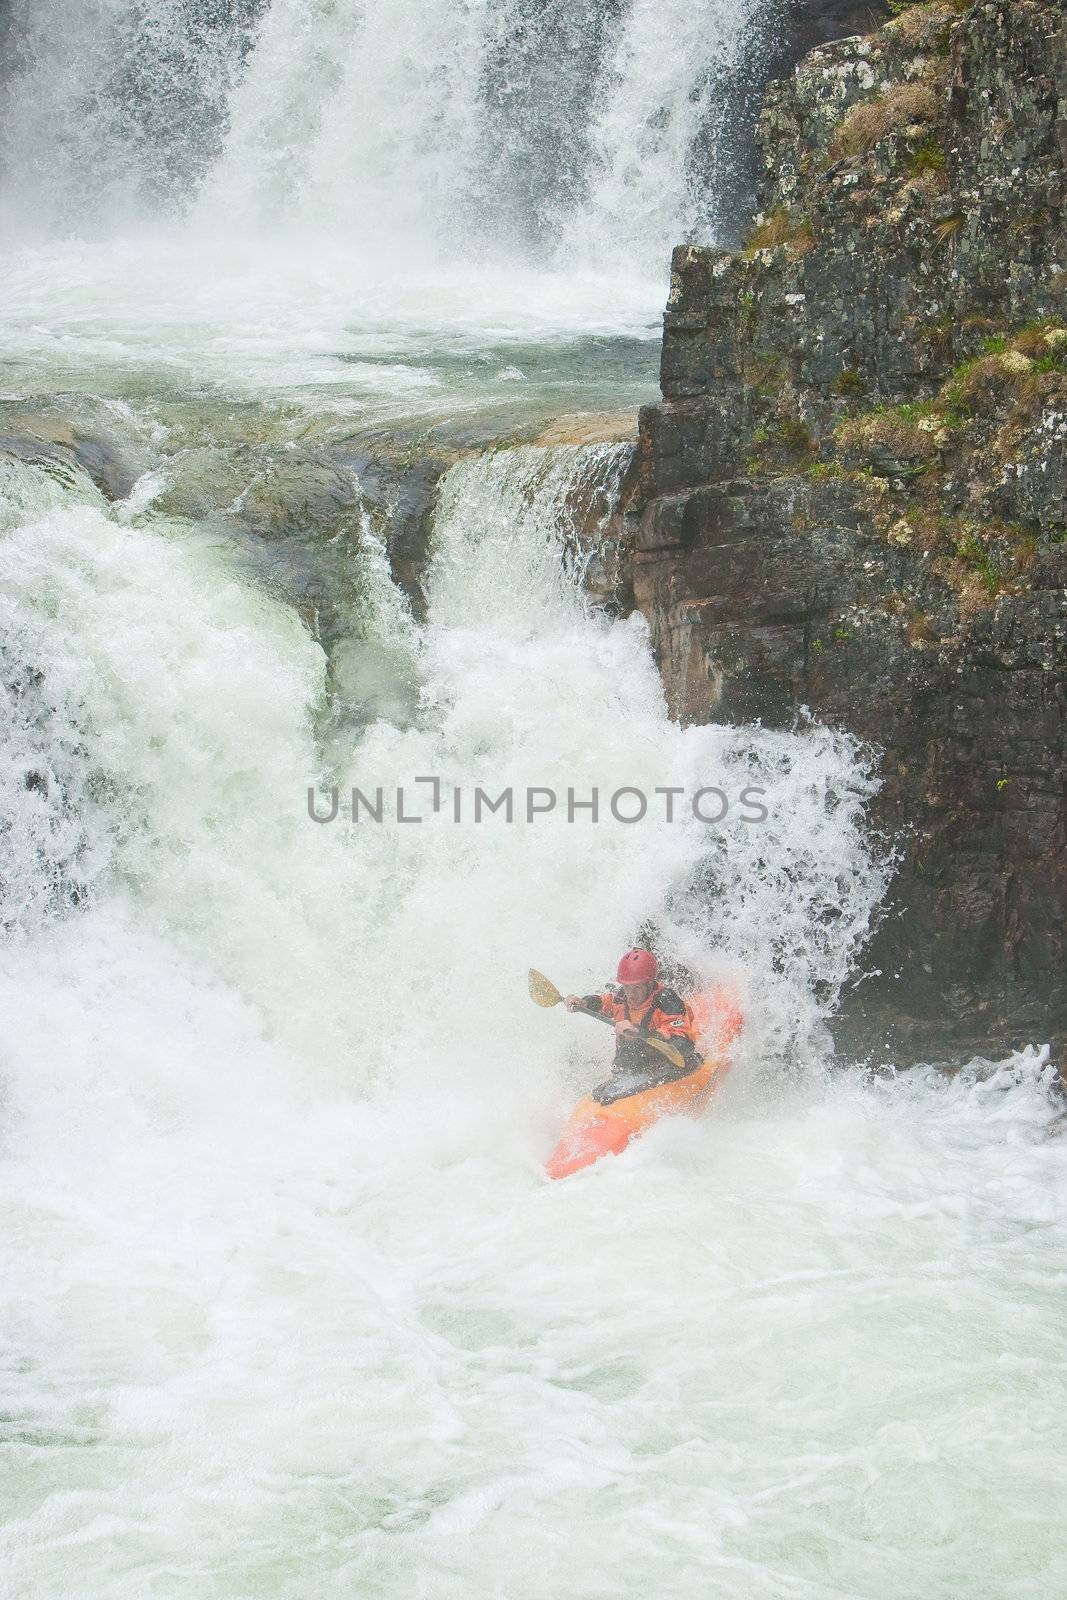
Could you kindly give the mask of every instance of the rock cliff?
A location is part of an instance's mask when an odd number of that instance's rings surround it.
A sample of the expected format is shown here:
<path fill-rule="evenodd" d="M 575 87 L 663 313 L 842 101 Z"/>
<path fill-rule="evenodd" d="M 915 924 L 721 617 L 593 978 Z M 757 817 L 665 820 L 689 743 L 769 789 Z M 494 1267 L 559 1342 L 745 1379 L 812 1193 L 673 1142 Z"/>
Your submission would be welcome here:
<path fill-rule="evenodd" d="M 815 49 L 787 80 L 770 85 L 759 120 L 763 208 L 736 254 L 685 246 L 675 252 L 662 355 L 662 404 L 643 411 L 629 566 L 633 600 L 648 619 L 673 713 L 688 721 L 755 718 L 787 725 L 806 709 L 873 742 L 884 751 L 880 819 L 901 854 L 895 896 L 869 957 L 880 977 L 857 990 L 846 1023 L 865 1044 L 924 1054 L 1067 1037 L 1065 797 L 1067 329 L 1067 68 L 1061 8 L 1044 0 L 983 0 L 968 9 L 937 0 L 908 7 L 878 31 Z"/>

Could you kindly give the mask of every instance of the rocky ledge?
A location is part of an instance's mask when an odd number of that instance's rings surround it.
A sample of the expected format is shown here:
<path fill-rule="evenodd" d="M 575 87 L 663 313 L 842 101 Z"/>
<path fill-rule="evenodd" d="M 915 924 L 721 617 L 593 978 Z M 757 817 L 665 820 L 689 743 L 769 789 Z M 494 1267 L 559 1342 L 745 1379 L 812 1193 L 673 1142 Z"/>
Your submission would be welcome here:
<path fill-rule="evenodd" d="M 855 732 L 884 751 L 879 817 L 901 853 L 894 898 L 867 961 L 881 976 L 857 989 L 845 1019 L 854 1043 L 923 1055 L 1067 1038 L 1065 795 L 1067 328 L 1067 68 L 1061 7 L 1046 0 L 985 0 L 969 8 L 935 0 L 906 7 L 883 28 L 818 49 L 766 94 L 761 117 L 762 210 L 737 254 L 684 246 L 675 252 L 662 358 L 663 404 L 643 411 L 628 566 L 633 602 L 648 618 L 673 713 L 686 721 L 754 719 L 786 726 L 804 710 Z"/>

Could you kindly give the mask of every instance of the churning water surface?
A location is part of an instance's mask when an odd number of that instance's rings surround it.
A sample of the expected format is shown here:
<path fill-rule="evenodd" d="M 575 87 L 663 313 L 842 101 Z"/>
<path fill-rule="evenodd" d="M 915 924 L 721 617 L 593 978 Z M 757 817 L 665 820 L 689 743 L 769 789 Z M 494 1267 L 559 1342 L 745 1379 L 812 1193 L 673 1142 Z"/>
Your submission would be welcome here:
<path fill-rule="evenodd" d="M 215 506 L 175 492 L 210 453 L 239 501 L 270 450 L 353 428 L 632 403 L 648 396 L 669 243 L 712 224 L 701 161 L 724 73 L 759 14 L 736 5 L 325 4 L 16 3 L 5 115 L 4 407 L 21 451 L 0 463 L 0 1048 L 4 1303 L 0 1351 L 6 1592 L 23 1600 L 305 1600 L 311 1596 L 510 1600 L 654 1594 L 721 1600 L 995 1600 L 1063 1594 L 1065 1159 L 1050 1068 L 1036 1041 L 997 1066 L 875 1074 L 832 1058 L 825 1024 L 885 898 L 892 860 L 865 823 L 878 760 L 839 732 L 672 725 L 640 621 L 608 618 L 583 596 L 576 506 L 617 492 L 628 446 L 498 449 L 451 466 L 437 491 L 425 618 L 413 615 L 366 517 L 341 530 L 350 581 L 327 643 L 221 537 Z M 529 964 L 578 989 L 607 978 L 620 951 L 650 919 L 678 962 L 741 993 L 749 1026 L 713 1114 L 661 1124 L 623 1157 L 555 1186 L 541 1169 L 571 1102 L 605 1070 L 602 1030 L 528 1004 Z M 429 773 L 457 791 L 759 784 L 768 821 L 522 822 L 312 823 L 306 789 L 397 787 Z M 62 417 L 122 448 L 139 476 L 118 502 L 41 444 Z"/>

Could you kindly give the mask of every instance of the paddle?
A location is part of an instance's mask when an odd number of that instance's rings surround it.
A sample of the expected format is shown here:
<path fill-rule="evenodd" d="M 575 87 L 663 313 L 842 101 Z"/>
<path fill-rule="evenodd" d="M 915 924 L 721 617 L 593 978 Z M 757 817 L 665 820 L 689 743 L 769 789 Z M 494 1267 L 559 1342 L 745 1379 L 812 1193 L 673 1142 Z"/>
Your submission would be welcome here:
<path fill-rule="evenodd" d="M 544 1008 L 550 1008 L 562 1002 L 564 997 L 549 978 L 535 969 L 529 969 L 529 991 L 532 1001 Z M 644 1045 L 662 1055 L 677 1069 L 683 1069 L 686 1064 L 682 1055 L 675 1047 L 664 1041 L 638 1033 L 637 1038 Z M 583 1010 L 583 1014 L 614 1026 L 613 1019 L 600 1013 Z"/>

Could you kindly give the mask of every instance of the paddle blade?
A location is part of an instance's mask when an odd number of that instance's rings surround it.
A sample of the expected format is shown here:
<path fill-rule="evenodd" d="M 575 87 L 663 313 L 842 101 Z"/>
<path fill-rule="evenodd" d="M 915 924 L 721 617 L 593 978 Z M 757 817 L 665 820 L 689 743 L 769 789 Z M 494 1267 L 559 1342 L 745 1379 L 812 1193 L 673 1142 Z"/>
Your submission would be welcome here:
<path fill-rule="evenodd" d="M 563 998 L 560 992 L 552 982 L 546 976 L 535 969 L 530 969 L 528 981 L 530 997 L 539 1006 L 547 1008 L 557 1005 Z"/>
<path fill-rule="evenodd" d="M 668 1060 L 676 1069 L 680 1070 L 685 1067 L 685 1059 L 679 1050 L 668 1042 L 650 1038 L 646 1038 L 642 1042 Z"/>

